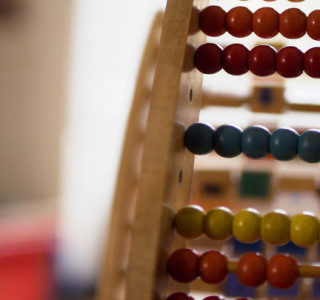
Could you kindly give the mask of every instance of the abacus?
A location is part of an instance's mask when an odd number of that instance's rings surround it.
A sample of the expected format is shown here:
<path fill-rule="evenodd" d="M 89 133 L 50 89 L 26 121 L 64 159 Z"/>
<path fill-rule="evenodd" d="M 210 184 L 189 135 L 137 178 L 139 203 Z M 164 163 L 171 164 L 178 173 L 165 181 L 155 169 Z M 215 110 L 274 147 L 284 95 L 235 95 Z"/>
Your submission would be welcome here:
<path fill-rule="evenodd" d="M 262 298 L 273 298 L 272 294 L 266 293 L 266 281 L 274 289 L 288 289 L 301 277 L 316 278 L 320 276 L 319 266 L 298 261 L 294 255 L 283 253 L 269 257 L 268 253 L 260 254 L 262 242 L 279 247 L 289 243 L 303 249 L 317 243 L 319 236 L 319 221 L 315 215 L 302 212 L 292 217 L 279 210 L 271 211 L 262 217 L 257 210 L 249 208 L 234 213 L 226 207 L 216 207 L 206 212 L 201 207 L 189 204 L 194 160 L 194 156 L 215 153 L 225 158 L 236 157 L 242 153 L 250 159 L 262 159 L 269 156 L 281 161 L 293 160 L 297 155 L 306 163 L 316 163 L 320 161 L 320 130 L 309 129 L 299 133 L 291 128 L 279 128 L 271 132 L 263 126 L 256 125 L 243 129 L 230 125 L 221 125 L 216 129 L 209 125 L 198 122 L 202 99 L 202 74 L 213 74 L 222 70 L 236 77 L 250 71 L 255 75 L 264 77 L 277 73 L 286 78 L 298 77 L 304 72 L 314 78 L 320 78 L 320 48 L 313 48 L 304 53 L 295 47 L 285 47 L 277 51 L 269 45 L 259 45 L 250 50 L 239 44 L 231 44 L 223 50 L 219 45 L 206 42 L 206 35 L 219 36 L 227 31 L 235 37 L 244 37 L 254 32 L 258 37 L 271 38 L 279 33 L 291 39 L 299 38 L 306 33 L 314 40 L 320 40 L 320 14 L 317 10 L 307 17 L 300 9 L 289 9 L 280 14 L 270 8 L 262 8 L 253 13 L 240 6 L 225 12 L 218 5 L 210 6 L 207 0 L 168 0 L 165 13 L 157 15 L 150 33 L 141 65 L 126 135 L 116 189 L 106 252 L 100 279 L 97 300 L 131 299 L 148 300 L 154 299 L 181 300 L 192 300 L 194 296 L 190 290 L 210 292 L 202 298 L 208 300 Z M 258 293 L 228 294 L 219 286 L 235 273 L 236 279 L 244 287 L 260 289 Z M 229 257 L 220 251 L 226 240 L 241 244 L 246 253 L 236 257 Z M 203 236 L 208 239 L 200 248 L 201 254 L 191 248 Z M 195 281 L 199 278 L 208 285 L 199 287 Z M 150 80 L 151 73 L 154 79 L 151 85 Z"/>

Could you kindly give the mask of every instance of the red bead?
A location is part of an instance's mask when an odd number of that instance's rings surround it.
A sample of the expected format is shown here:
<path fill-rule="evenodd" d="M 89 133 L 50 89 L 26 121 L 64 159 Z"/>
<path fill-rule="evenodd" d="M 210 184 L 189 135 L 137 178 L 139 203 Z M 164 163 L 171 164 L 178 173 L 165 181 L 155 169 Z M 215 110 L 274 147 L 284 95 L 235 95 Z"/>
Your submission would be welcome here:
<path fill-rule="evenodd" d="M 232 9 L 227 13 L 226 22 L 226 28 L 229 33 L 233 36 L 238 37 L 244 37 L 250 35 L 252 32 L 252 13 L 248 8 L 244 7 L 236 7 Z"/>
<path fill-rule="evenodd" d="M 304 12 L 296 8 L 290 8 L 281 13 L 279 20 L 279 30 L 282 35 L 287 38 L 294 39 L 302 37 L 306 32 L 307 24 L 307 17 Z"/>
<path fill-rule="evenodd" d="M 177 293 L 172 294 L 165 299 L 167 300 L 194 300 L 194 298 L 184 293 L 179 292 Z"/>
<path fill-rule="evenodd" d="M 225 298 L 218 296 L 209 296 L 203 299 L 204 300 L 225 300 Z"/>
<path fill-rule="evenodd" d="M 302 52 L 297 48 L 292 46 L 288 46 L 290 47 L 285 47 L 279 50 L 277 56 L 277 65 L 276 63 L 277 72 L 282 76 L 286 78 L 293 78 L 297 77 L 301 75 L 304 69 L 304 56 Z"/>
<path fill-rule="evenodd" d="M 222 55 L 222 66 L 224 70 L 228 73 L 232 75 L 240 75 L 244 74 L 249 70 L 248 59 L 249 55 L 249 51 L 246 47 L 241 44 L 233 44 L 228 46 L 223 50 Z"/>
<path fill-rule="evenodd" d="M 179 282 L 187 283 L 193 281 L 197 276 L 197 266 L 198 254 L 190 249 L 180 249 L 172 253 L 168 261 L 167 268 L 168 272 L 172 278 Z"/>
<path fill-rule="evenodd" d="M 208 43 L 200 46 L 196 51 L 194 57 L 194 63 L 196 68 L 201 72 L 205 74 L 213 74 L 221 70 L 222 68 L 222 48 L 216 44 Z"/>
<path fill-rule="evenodd" d="M 320 10 L 315 10 L 310 13 L 307 19 L 307 33 L 312 39 L 316 40 L 320 40 Z"/>
<path fill-rule="evenodd" d="M 252 252 L 244 255 L 240 258 L 238 263 L 237 270 L 237 277 L 240 283 L 248 287 L 256 287 L 264 283 L 266 279 L 267 269 L 267 262 L 265 258 L 261 255 L 257 253 Z"/>
<path fill-rule="evenodd" d="M 272 8 L 268 7 L 264 7 L 259 9 L 253 14 L 252 23 L 253 30 L 256 35 L 262 38 L 271 38 L 278 34 L 279 30 L 279 13 Z"/>
<path fill-rule="evenodd" d="M 227 13 L 220 7 L 218 6 L 209 6 L 207 7 L 199 13 L 199 26 L 202 31 L 209 36 L 215 37 L 224 34 L 226 31 L 225 22 Z"/>
<path fill-rule="evenodd" d="M 258 76 L 268 76 L 273 74 L 276 70 L 276 62 L 277 54 L 276 49 L 268 45 L 259 45 L 261 46 L 257 46 L 250 51 L 249 56 L 249 68 L 252 73 Z"/>
<path fill-rule="evenodd" d="M 314 78 L 320 78 L 320 47 L 316 47 L 309 49 L 304 55 L 304 65 L 305 73 Z"/>
<path fill-rule="evenodd" d="M 226 277 L 228 272 L 227 267 L 227 259 L 224 255 L 217 251 L 208 251 L 200 256 L 198 260 L 198 274 L 202 279 L 204 282 L 212 284 L 217 284 L 222 282 Z"/>
<path fill-rule="evenodd" d="M 296 260 L 292 257 L 288 255 L 284 254 L 279 254 L 272 257 L 269 262 L 267 272 L 267 279 L 270 285 L 276 288 L 281 289 L 285 289 L 293 286 L 296 281 L 297 276 L 298 272 L 298 268 Z"/>

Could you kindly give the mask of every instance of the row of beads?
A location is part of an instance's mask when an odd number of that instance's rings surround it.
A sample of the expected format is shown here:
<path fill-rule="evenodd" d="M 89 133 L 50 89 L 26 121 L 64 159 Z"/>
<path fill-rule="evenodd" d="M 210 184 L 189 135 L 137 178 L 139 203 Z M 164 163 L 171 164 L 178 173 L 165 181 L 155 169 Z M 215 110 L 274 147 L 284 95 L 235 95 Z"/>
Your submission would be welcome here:
<path fill-rule="evenodd" d="M 285 254 L 279 254 L 275 255 L 268 261 L 259 253 L 250 252 L 241 256 L 238 262 L 229 261 L 225 255 L 217 251 L 209 251 L 200 255 L 195 251 L 183 248 L 179 249 L 172 253 L 168 260 L 167 267 L 168 272 L 171 277 L 178 282 L 189 283 L 199 277 L 205 282 L 211 284 L 221 284 L 226 278 L 228 273 L 236 273 L 238 281 L 245 286 L 250 287 L 256 287 L 261 285 L 267 280 L 269 284 L 273 287 L 281 289 L 286 289 L 292 286 L 296 281 L 298 275 L 304 276 L 303 271 L 304 265 L 300 270 L 296 261 L 292 256 Z M 308 272 L 307 276 L 320 277 L 320 267 L 314 267 L 312 272 Z"/>
<path fill-rule="evenodd" d="M 261 238 L 265 242 L 269 244 L 278 246 L 283 245 L 291 240 L 295 245 L 302 247 L 309 247 L 319 241 L 319 235 L 320 231 L 318 218 L 314 216 L 311 212 L 305 212 L 295 215 L 291 218 L 283 210 L 276 210 L 261 216 L 257 210 L 249 208 L 239 211 L 234 215 L 227 207 L 217 207 L 212 209 L 206 213 L 200 206 L 194 205 L 190 205 L 180 209 L 174 216 L 174 226 L 177 233 L 181 236 L 187 239 L 194 239 L 200 237 L 203 233 L 210 238 L 217 241 L 223 241 L 233 237 L 243 243 L 252 243 L 257 241 Z"/>
<path fill-rule="evenodd" d="M 258 125 L 247 127 L 244 131 L 238 127 L 233 125 L 223 125 L 215 129 L 210 125 L 203 123 L 194 123 L 186 129 L 184 136 L 184 143 L 187 149 L 194 154 L 203 155 L 209 153 L 214 150 L 219 155 L 226 158 L 230 158 L 235 157 L 243 153 L 249 158 L 258 159 L 262 158 L 270 153 L 275 159 L 282 161 L 286 161 L 294 159 L 298 155 L 303 160 L 310 163 L 316 163 L 320 161 L 320 130 L 316 129 L 310 129 L 305 131 L 299 135 L 293 128 L 279 128 L 271 133 L 267 128 Z"/>
<path fill-rule="evenodd" d="M 193 297 L 184 293 L 179 292 L 177 293 L 172 294 L 165 299 L 167 300 L 196 300 Z M 220 296 L 216 296 L 217 295 L 213 296 L 209 296 L 202 299 L 204 300 L 225 300 L 225 298 Z M 242 298 L 237 298 L 234 300 L 248 300 L 248 298 L 240 297 Z"/>
<path fill-rule="evenodd" d="M 320 40 L 320 10 L 312 11 L 308 16 L 302 11 L 296 8 L 291 8 L 284 11 L 280 14 L 272 8 L 268 7 L 264 7 L 259 9 L 253 13 L 246 7 L 234 7 L 227 14 L 220 6 L 209 6 L 200 12 L 199 19 L 199 26 L 202 31 L 209 36 L 215 37 L 224 34 L 226 31 L 233 36 L 240 38 L 248 36 L 253 32 L 258 36 L 262 38 L 271 38 L 275 36 L 280 32 L 285 37 L 291 39 L 295 39 L 303 37 L 307 33 L 313 40 Z"/>
<path fill-rule="evenodd" d="M 263 77 L 272 75 L 276 72 L 286 78 L 295 78 L 300 76 L 304 71 L 309 76 L 313 78 L 320 78 L 320 47 L 314 47 L 308 50 L 304 53 L 296 47 L 292 46 L 283 47 L 278 51 L 273 47 L 269 45 L 259 45 L 250 50 L 242 44 L 231 44 L 224 49 L 219 45 L 212 43 L 207 43 L 202 45 L 195 51 L 194 58 L 194 65 L 199 71 L 205 74 L 213 74 L 219 72 L 222 68 L 228 73 L 232 75 L 242 75 L 250 71 L 257 76 Z"/>

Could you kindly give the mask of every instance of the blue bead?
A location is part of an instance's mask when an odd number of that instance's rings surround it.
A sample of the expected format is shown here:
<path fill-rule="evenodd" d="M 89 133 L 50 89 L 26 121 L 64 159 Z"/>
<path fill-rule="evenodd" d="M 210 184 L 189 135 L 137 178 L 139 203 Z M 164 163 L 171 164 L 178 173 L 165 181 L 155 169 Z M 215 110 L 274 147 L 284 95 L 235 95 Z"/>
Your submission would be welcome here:
<path fill-rule="evenodd" d="M 307 162 L 312 163 L 316 163 L 320 161 L 320 130 L 315 129 L 311 129 L 305 131 L 300 135 L 298 145 L 298 153 L 301 159 Z"/>
<path fill-rule="evenodd" d="M 262 126 L 253 126 L 246 128 L 242 134 L 242 151 L 246 156 L 250 158 L 257 159 L 265 157 L 269 152 L 269 147 L 270 133 L 268 129 Z"/>
<path fill-rule="evenodd" d="M 272 156 L 277 159 L 283 161 L 291 160 L 296 157 L 298 150 L 298 142 L 299 136 L 297 132 L 293 129 L 291 128 L 280 128 L 272 132 L 270 139 L 269 148 L 269 149 Z"/>
<path fill-rule="evenodd" d="M 214 145 L 216 153 L 223 157 L 230 158 L 234 157 L 238 155 L 242 152 L 241 143 L 242 130 L 239 128 L 235 126 L 231 125 L 222 125 L 216 130 L 214 138 Z"/>
<path fill-rule="evenodd" d="M 201 123 L 193 123 L 186 131 L 184 137 L 184 143 L 187 149 L 194 154 L 203 155 L 208 153 L 212 151 L 214 147 L 214 137 L 215 129 L 211 126 L 207 124 Z"/>

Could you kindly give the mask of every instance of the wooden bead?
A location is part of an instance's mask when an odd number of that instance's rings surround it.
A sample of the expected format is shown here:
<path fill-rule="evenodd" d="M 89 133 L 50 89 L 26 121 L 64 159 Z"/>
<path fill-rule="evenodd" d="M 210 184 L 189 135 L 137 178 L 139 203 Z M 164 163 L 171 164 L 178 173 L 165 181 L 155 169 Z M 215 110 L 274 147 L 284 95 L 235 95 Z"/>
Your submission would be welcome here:
<path fill-rule="evenodd" d="M 219 127 L 218 127 L 215 133 L 214 138 L 214 146 L 216 153 L 223 157 L 228 158 L 236 157 L 237 156 L 242 152 L 241 145 L 241 140 L 242 130 L 236 126 L 230 125 L 223 125 Z"/>
<path fill-rule="evenodd" d="M 260 231 L 261 217 L 257 211 L 253 209 L 246 209 L 239 212 L 234 216 L 233 221 L 232 228 L 233 236 L 239 241 L 245 243 L 252 243 L 257 241 L 260 237 Z"/>
<path fill-rule="evenodd" d="M 211 125 L 203 123 L 195 123 L 188 127 L 188 128 L 185 133 L 184 138 L 184 142 L 185 146 L 190 152 L 194 154 L 203 155 L 211 152 L 214 148 L 214 138 L 215 130 Z"/>
<path fill-rule="evenodd" d="M 308 247 L 314 244 L 318 241 L 319 235 L 319 222 L 317 218 L 313 214 L 304 212 L 306 213 L 297 214 L 293 217 L 291 221 L 291 225 L 290 230 L 291 241 L 295 244 L 301 247 Z"/>
<path fill-rule="evenodd" d="M 209 296 L 207 297 L 206 297 L 202 300 L 224 300 L 226 299 L 220 296 Z"/>
<path fill-rule="evenodd" d="M 227 13 L 220 7 L 218 6 L 208 6 L 200 12 L 199 17 L 199 26 L 200 28 L 206 35 L 214 37 L 219 36 L 225 33 L 226 31 L 225 22 Z"/>
<path fill-rule="evenodd" d="M 228 272 L 227 267 L 227 257 L 220 252 L 216 251 L 208 251 L 201 255 L 198 260 L 198 271 L 197 269 L 198 274 L 204 282 L 211 284 L 218 284 L 225 280 Z"/>
<path fill-rule="evenodd" d="M 316 47 L 309 49 L 304 55 L 304 69 L 306 74 L 313 78 L 320 78 L 320 47 Z M 320 22 L 319 25 L 320 27 Z"/>
<path fill-rule="evenodd" d="M 301 37 L 306 34 L 307 24 L 307 17 L 304 12 L 299 9 L 295 8 L 290 8 L 281 13 L 279 20 L 279 30 L 282 35 L 287 38 L 292 39 L 296 39 Z"/>
<path fill-rule="evenodd" d="M 233 44 L 228 46 L 223 50 L 222 57 L 222 66 L 224 70 L 228 73 L 232 75 L 242 75 L 248 72 L 249 68 L 248 61 L 249 51 L 246 47 L 241 44 Z"/>
<path fill-rule="evenodd" d="M 272 75 L 276 70 L 276 65 L 277 53 L 274 47 L 267 45 L 262 45 L 254 47 L 250 52 L 249 55 L 249 68 L 252 73 L 258 76 L 263 76 L 261 77 Z"/>
<path fill-rule="evenodd" d="M 265 258 L 261 254 L 252 252 L 244 255 L 240 258 L 238 263 L 237 270 L 237 277 L 240 283 L 248 287 L 256 287 L 261 285 L 265 282 L 267 274 L 267 262 Z"/>
<path fill-rule="evenodd" d="M 316 129 L 310 129 L 305 131 L 300 135 L 298 145 L 298 152 L 301 159 L 307 162 L 311 163 L 315 163 L 320 162 L 320 130 Z"/>
<path fill-rule="evenodd" d="M 221 62 L 222 54 L 222 48 L 219 46 L 215 44 L 211 43 L 208 43 L 201 45 L 196 51 L 194 55 L 194 64 L 197 69 L 201 72 L 205 74 L 212 74 L 216 73 L 222 69 L 222 60 Z"/>
<path fill-rule="evenodd" d="M 232 227 L 233 215 L 231 211 L 227 208 L 223 207 L 218 207 L 210 210 L 205 216 L 203 222 L 203 230 L 205 234 L 209 237 L 214 240 L 222 241 L 228 239 L 232 236 Z"/>
<path fill-rule="evenodd" d="M 179 249 L 172 253 L 168 260 L 167 267 L 168 272 L 173 279 L 179 282 L 186 283 L 191 282 L 198 277 L 197 270 L 197 263 L 199 255 L 196 252 L 189 249 Z"/>
<path fill-rule="evenodd" d="M 298 48 L 291 46 L 287 47 L 285 47 L 279 50 L 277 54 L 277 61 L 276 68 L 278 73 L 282 76 L 286 78 L 294 78 L 299 76 L 303 73 L 304 67 L 304 54 Z"/>
<path fill-rule="evenodd" d="M 268 213 L 262 217 L 261 224 L 261 237 L 263 241 L 269 244 L 273 245 L 277 245 L 277 246 L 285 244 L 290 240 L 290 219 L 284 211 L 276 211 Z"/>
<path fill-rule="evenodd" d="M 181 236 L 187 239 L 193 239 L 197 238 L 201 236 L 203 232 L 203 220 L 205 215 L 205 211 L 199 206 L 195 205 L 190 205 L 181 209 L 175 214 L 174 219 L 174 226 L 177 233 Z"/>
<path fill-rule="evenodd" d="M 264 7 L 259 9 L 253 14 L 252 21 L 252 25 L 254 33 L 258 36 L 262 38 L 271 38 L 278 34 L 279 30 L 279 13 L 272 8 L 268 7 Z"/>
<path fill-rule="evenodd" d="M 248 8 L 239 6 L 241 7 L 236 7 L 232 9 L 227 13 L 226 22 L 226 28 L 227 30 L 232 36 L 237 37 L 245 37 L 251 34 L 252 32 L 252 13 Z"/>
<path fill-rule="evenodd" d="M 167 300 L 194 300 L 194 298 L 184 293 L 179 292 L 177 293 L 172 294 L 165 299 Z"/>
<path fill-rule="evenodd" d="M 307 34 L 313 39 L 319 41 L 320 39 L 320 10 L 314 10 L 308 15 L 307 22 Z"/>
<path fill-rule="evenodd" d="M 297 263 L 294 258 L 288 255 L 284 254 L 280 254 L 273 256 L 270 260 L 268 264 L 267 271 L 267 279 L 270 285 L 275 288 L 281 289 L 285 289 L 289 288 L 295 284 L 298 273 L 298 267 Z"/>

